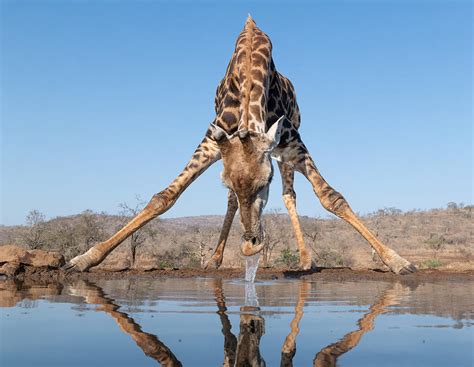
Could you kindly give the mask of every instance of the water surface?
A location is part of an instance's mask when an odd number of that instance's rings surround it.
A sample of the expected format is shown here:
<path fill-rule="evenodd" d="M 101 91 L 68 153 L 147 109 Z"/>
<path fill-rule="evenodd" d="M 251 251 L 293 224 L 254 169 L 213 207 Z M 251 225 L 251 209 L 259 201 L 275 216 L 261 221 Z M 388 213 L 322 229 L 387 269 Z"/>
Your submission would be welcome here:
<path fill-rule="evenodd" d="M 165 278 L 157 279 L 103 280 L 95 283 L 80 281 L 74 283 L 28 284 L 0 281 L 0 311 L 1 323 L 0 346 L 0 365 L 5 366 L 223 366 L 384 366 L 473 366 L 473 329 L 472 286 L 466 282 L 454 281 L 425 282 L 418 284 L 409 284 L 374 281 L 342 282 L 293 280 L 258 281 L 252 285 L 242 280 L 224 280 L 204 278 L 187 279 Z"/>

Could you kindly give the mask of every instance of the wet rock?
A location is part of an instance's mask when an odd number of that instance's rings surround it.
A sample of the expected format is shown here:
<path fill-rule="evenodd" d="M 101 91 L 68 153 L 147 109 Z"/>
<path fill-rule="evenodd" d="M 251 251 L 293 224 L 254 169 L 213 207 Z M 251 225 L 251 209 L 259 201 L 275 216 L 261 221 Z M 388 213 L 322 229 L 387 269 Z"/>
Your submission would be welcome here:
<path fill-rule="evenodd" d="M 14 262 L 7 262 L 9 263 L 4 263 L 0 268 L 0 275 L 2 275 L 8 278 L 13 277 L 20 271 L 21 265 L 20 263 Z"/>
<path fill-rule="evenodd" d="M 27 265 L 35 267 L 43 267 L 58 268 L 65 264 L 63 255 L 55 252 L 49 252 L 41 250 L 29 250 L 13 245 L 8 245 L 4 246 L 0 246 L 0 264 L 7 263 L 14 263 Z"/>

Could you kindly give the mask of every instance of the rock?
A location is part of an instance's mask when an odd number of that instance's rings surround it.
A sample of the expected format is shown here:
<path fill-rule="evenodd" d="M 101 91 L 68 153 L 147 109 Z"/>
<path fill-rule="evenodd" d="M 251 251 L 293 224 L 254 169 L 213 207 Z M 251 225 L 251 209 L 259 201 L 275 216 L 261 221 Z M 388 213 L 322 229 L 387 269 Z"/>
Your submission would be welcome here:
<path fill-rule="evenodd" d="M 63 255 L 56 252 L 51 252 L 40 250 L 29 250 L 13 245 L 8 245 L 4 246 L 0 246 L 0 264 L 5 263 L 14 263 L 27 265 L 35 267 L 45 267 L 58 268 L 65 264 Z"/>
<path fill-rule="evenodd" d="M 148 254 L 143 254 L 141 255 L 136 257 L 136 260 L 133 268 L 134 270 L 143 271 L 149 271 L 153 270 L 158 269 L 160 268 L 158 263 L 155 257 L 151 256 Z"/>
<path fill-rule="evenodd" d="M 98 271 L 103 271 L 118 272 L 128 270 L 130 267 L 130 261 L 128 253 L 122 252 L 113 252 L 107 256 L 102 263 L 90 269 L 91 272 Z"/>
<path fill-rule="evenodd" d="M 19 271 L 21 267 L 21 264 L 16 262 L 9 262 L 0 266 L 0 275 L 5 275 L 7 278 L 15 276 Z"/>
<path fill-rule="evenodd" d="M 46 266 L 54 268 L 58 268 L 64 265 L 65 261 L 63 255 L 56 252 L 49 252 L 41 250 L 31 250 L 27 251 L 32 255 L 32 261 L 30 265 L 36 267 L 41 267 Z"/>
<path fill-rule="evenodd" d="M 13 245 L 6 245 L 0 247 L 0 263 L 13 262 L 19 262 L 18 260 L 21 258 L 26 258 L 28 255 L 27 250 Z"/>

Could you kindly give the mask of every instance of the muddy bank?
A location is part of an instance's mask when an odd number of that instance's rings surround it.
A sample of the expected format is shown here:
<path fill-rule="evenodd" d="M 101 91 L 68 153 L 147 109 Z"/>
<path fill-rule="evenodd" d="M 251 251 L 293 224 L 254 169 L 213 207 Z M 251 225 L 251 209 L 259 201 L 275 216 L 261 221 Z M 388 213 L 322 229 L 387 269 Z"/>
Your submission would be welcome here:
<path fill-rule="evenodd" d="M 451 272 L 436 270 L 421 270 L 413 274 L 403 276 L 378 270 L 354 270 L 347 268 L 325 268 L 308 271 L 296 271 L 273 268 L 269 269 L 259 269 L 256 280 L 292 279 L 346 281 L 365 280 L 416 282 L 454 280 L 452 281 L 474 281 L 474 271 Z M 140 279 L 183 278 L 208 277 L 224 279 L 244 278 L 244 269 L 220 269 L 206 270 L 193 268 L 157 270 L 143 272 L 130 270 L 119 272 L 94 271 L 79 273 L 67 273 L 60 269 L 41 268 L 25 266 L 14 278 L 19 281 L 38 282 L 73 281 L 82 279 L 93 281 L 105 279 Z"/>

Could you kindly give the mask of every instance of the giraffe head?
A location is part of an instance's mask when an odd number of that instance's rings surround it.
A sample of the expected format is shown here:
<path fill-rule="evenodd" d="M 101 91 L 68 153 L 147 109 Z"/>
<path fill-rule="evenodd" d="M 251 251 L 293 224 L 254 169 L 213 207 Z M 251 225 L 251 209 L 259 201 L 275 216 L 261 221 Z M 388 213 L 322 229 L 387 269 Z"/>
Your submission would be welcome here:
<path fill-rule="evenodd" d="M 261 216 L 268 198 L 269 188 L 273 175 L 273 168 L 271 160 L 271 153 L 280 141 L 282 123 L 285 117 L 283 116 L 273 124 L 266 133 L 253 131 L 241 130 L 229 136 L 223 129 L 215 125 L 211 127 L 213 137 L 220 149 L 224 167 L 221 176 L 224 185 L 235 193 L 239 202 L 240 220 L 244 233 L 242 237 L 241 251 L 246 256 L 254 255 L 263 249 L 263 232 Z"/>

